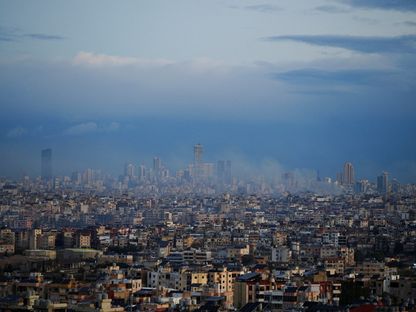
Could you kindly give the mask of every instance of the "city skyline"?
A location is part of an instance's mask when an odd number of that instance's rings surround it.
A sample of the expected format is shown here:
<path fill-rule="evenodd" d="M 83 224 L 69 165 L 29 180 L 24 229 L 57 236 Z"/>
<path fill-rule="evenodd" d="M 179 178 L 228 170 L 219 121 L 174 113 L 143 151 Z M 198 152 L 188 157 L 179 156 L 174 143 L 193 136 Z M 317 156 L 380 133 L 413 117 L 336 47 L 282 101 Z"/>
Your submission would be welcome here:
<path fill-rule="evenodd" d="M 54 171 L 58 176 L 70 175 L 73 171 L 82 170 L 89 168 L 102 169 L 109 173 L 114 174 L 122 172 L 125 163 L 134 163 L 150 167 L 154 166 L 155 158 L 162 159 L 173 170 L 178 170 L 190 162 L 194 161 L 195 155 L 185 151 L 183 147 L 181 149 L 181 156 L 158 153 L 159 157 L 151 153 L 135 157 L 131 157 L 125 158 L 121 155 L 117 155 L 117 159 L 113 159 L 110 166 L 99 158 L 94 157 L 91 162 L 79 161 L 73 161 L 71 165 L 62 166 L 63 163 L 67 162 L 66 157 L 59 149 L 54 149 Z M 313 166 L 312 164 L 308 167 L 302 166 L 300 162 L 291 166 L 282 163 L 277 160 L 270 157 L 265 157 L 261 159 L 253 159 L 239 152 L 229 152 L 216 154 L 208 151 L 208 161 L 216 163 L 220 159 L 234 159 L 237 169 L 242 175 L 248 171 L 252 176 L 256 171 L 260 176 L 268 172 L 267 166 L 279 168 L 277 176 L 283 171 L 319 171 L 322 177 L 330 177 L 336 181 L 338 172 L 341 172 L 341 180 L 346 172 L 343 163 L 345 166 L 345 159 L 333 164 L 330 166 L 322 165 L 322 167 Z M 376 167 L 370 162 L 361 161 L 353 163 L 359 169 L 358 179 L 368 178 L 375 181 L 380 172 L 386 171 L 394 173 L 394 177 L 405 183 L 415 183 L 412 172 L 401 176 L 400 172 L 406 164 L 398 166 L 380 166 Z M 42 171 L 39 165 L 39 158 L 34 156 L 30 163 L 30 168 L 21 169 L 10 171 L 4 170 L 0 173 L 0 177 L 16 178 L 17 179 L 26 175 L 33 176 L 42 176 Z M 22 164 L 22 168 L 28 164 Z M 371 166 L 369 171 L 368 164 Z"/>
<path fill-rule="evenodd" d="M 187 147 L 202 141 L 209 151 L 204 156 L 217 159 L 239 158 L 255 167 L 270 159 L 288 169 L 319 168 L 324 176 L 332 175 L 346 159 L 352 161 L 364 176 L 375 176 L 384 170 L 394 172 L 400 181 L 416 182 L 416 148 L 413 142 L 416 131 L 415 90 L 415 9 L 405 1 L 396 1 L 394 5 L 374 1 L 318 0 L 282 1 L 278 2 L 250 0 L 243 4 L 232 0 L 206 1 L 198 5 L 188 0 L 171 2 L 159 0 L 148 2 L 127 1 L 124 5 L 96 2 L 73 2 L 73 6 L 57 5 L 53 0 L 34 3 L 0 1 L 0 102 L 2 113 L 0 117 L 0 176 L 20 176 L 24 174 L 38 174 L 38 151 L 49 146 L 55 151 L 54 171 L 62 174 L 66 169 L 96 166 L 118 173 L 127 159 L 149 159 L 157 154 L 176 168 L 189 161 Z M 72 18 L 79 15 L 79 23 Z"/>
<path fill-rule="evenodd" d="M 345 161 L 342 168 L 342 172 L 338 172 L 331 176 L 320 177 L 320 169 L 307 171 L 296 169 L 292 170 L 277 166 L 270 162 L 267 167 L 247 170 L 245 167 L 245 175 L 232 167 L 232 160 L 213 160 L 213 162 L 203 162 L 203 156 L 204 146 L 200 143 L 193 145 L 193 161 L 181 168 L 172 168 L 158 156 L 154 156 L 151 165 L 146 166 L 144 162 L 125 162 L 122 176 L 119 171 L 112 177 L 127 178 L 133 183 L 151 181 L 158 183 L 174 178 L 180 178 L 175 182 L 180 182 L 183 178 L 193 183 L 212 181 L 220 186 L 238 184 L 245 181 L 251 183 L 260 178 L 261 181 L 274 183 L 278 182 L 288 190 L 295 191 L 317 191 L 330 194 L 344 190 L 359 193 L 366 193 L 372 183 L 377 193 L 388 195 L 391 190 L 399 191 L 401 182 L 395 176 L 391 183 L 388 178 L 389 173 L 385 171 L 374 177 L 360 176 L 356 178 L 354 165 L 350 161 Z M 99 179 L 112 176 L 110 172 L 106 172 L 97 167 L 79 169 L 63 175 L 54 175 L 52 169 L 52 149 L 48 148 L 41 151 L 41 160 L 40 165 L 41 173 L 40 178 L 45 182 L 55 184 L 54 179 L 71 178 L 73 183 L 80 184 L 81 180 L 86 180 L 88 185 L 95 180 L 94 176 L 98 173 Z M 334 184 L 342 189 L 317 188 L 309 183 L 325 184 L 329 185 Z M 228 190 L 219 187 L 220 192 Z M 31 177 L 27 176 L 21 177 L 25 180 Z M 299 181 L 304 184 L 298 186 Z M 282 188 L 278 193 L 286 190 Z"/>

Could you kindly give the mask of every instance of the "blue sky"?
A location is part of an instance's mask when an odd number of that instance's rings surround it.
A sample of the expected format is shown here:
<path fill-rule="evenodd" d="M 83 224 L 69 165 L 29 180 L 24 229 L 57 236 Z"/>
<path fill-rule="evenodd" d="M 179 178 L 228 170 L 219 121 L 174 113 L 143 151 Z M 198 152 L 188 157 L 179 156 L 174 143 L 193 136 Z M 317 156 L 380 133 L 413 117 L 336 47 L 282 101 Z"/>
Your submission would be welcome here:
<path fill-rule="evenodd" d="M 0 0 L 0 144 L 0 176 L 18 176 L 24 173 L 38 175 L 40 148 L 53 147 L 55 173 L 68 173 L 72 170 L 99 167 L 118 173 L 126 161 L 150 163 L 151 156 L 158 155 L 174 167 L 179 167 L 192 159 L 192 144 L 199 142 L 205 146 L 207 160 L 226 158 L 243 159 L 254 165 L 271 159 L 287 170 L 298 168 L 320 169 L 322 175 L 335 176 L 345 161 L 353 161 L 358 176 L 372 179 L 384 169 L 405 182 L 416 182 L 416 148 L 414 141 L 416 130 L 416 6 L 413 1 L 363 0 L 318 0 L 256 1 L 252 0 L 126 1 L 6 1 Z"/>

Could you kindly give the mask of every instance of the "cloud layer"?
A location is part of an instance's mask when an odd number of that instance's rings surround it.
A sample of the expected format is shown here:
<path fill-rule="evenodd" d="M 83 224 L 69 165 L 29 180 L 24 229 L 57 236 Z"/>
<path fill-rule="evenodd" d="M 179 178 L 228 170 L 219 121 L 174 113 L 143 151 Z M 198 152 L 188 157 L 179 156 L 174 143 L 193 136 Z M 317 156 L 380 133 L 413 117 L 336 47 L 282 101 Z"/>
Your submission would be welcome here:
<path fill-rule="evenodd" d="M 89 134 L 100 133 L 106 133 L 115 131 L 119 130 L 120 126 L 121 125 L 117 122 L 112 122 L 108 124 L 103 124 L 99 125 L 95 122 L 91 121 L 74 125 L 73 125 L 63 131 L 63 135 L 76 136 Z"/>
<path fill-rule="evenodd" d="M 245 9 L 250 10 L 251 10 L 263 13 L 270 13 L 284 10 L 282 8 L 273 4 L 258 4 L 256 5 L 249 5 L 244 7 Z"/>
<path fill-rule="evenodd" d="M 411 0 L 339 0 L 339 1 L 350 5 L 355 7 L 373 9 L 398 10 L 399 11 L 416 11 L 416 2 Z"/>
<path fill-rule="evenodd" d="M 127 65 L 150 66 L 161 66 L 173 64 L 174 62 L 169 60 L 163 59 L 146 59 L 134 57 L 118 56 L 81 51 L 75 56 L 73 60 L 74 64 L 82 65 L 103 66 L 122 66 Z"/>
<path fill-rule="evenodd" d="M 327 35 L 286 35 L 282 36 L 271 36 L 264 39 L 270 41 L 282 41 L 286 40 L 304 43 L 312 45 L 320 46 L 341 48 L 364 53 L 416 53 L 416 35 L 410 35 L 389 37 L 371 36 L 361 36 Z"/>
<path fill-rule="evenodd" d="M 58 35 L 42 33 L 28 33 L 22 32 L 19 28 L 11 27 L 1 27 L 0 25 L 0 41 L 10 42 L 19 41 L 26 39 L 30 39 L 46 41 L 53 41 L 62 40 L 66 39 L 66 37 Z"/>

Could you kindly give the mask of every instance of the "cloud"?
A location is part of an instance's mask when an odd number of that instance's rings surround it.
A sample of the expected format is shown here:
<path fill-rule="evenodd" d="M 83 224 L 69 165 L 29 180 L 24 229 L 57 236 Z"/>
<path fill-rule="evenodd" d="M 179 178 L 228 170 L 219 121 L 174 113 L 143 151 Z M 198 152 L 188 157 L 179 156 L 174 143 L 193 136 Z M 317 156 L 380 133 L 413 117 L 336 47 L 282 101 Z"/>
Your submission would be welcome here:
<path fill-rule="evenodd" d="M 24 34 L 23 37 L 25 37 L 38 40 L 62 40 L 66 39 L 66 38 L 62 36 L 45 34 L 39 33 L 31 33 L 29 34 Z"/>
<path fill-rule="evenodd" d="M 339 1 L 352 6 L 361 8 L 372 9 L 397 10 L 398 11 L 416 11 L 416 1 L 412 0 L 339 0 Z"/>
<path fill-rule="evenodd" d="M 342 84 L 363 86 L 364 85 L 372 85 L 378 83 L 382 79 L 386 79 L 393 74 L 390 72 L 378 70 L 331 70 L 333 71 L 314 69 L 303 69 L 299 70 L 296 70 L 273 74 L 272 75 L 273 79 L 281 80 L 289 83 L 298 84 L 302 84 L 311 86 L 324 84 L 327 85 L 337 85 Z"/>
<path fill-rule="evenodd" d="M 10 37 L 6 36 L 8 35 L 0 34 L 0 41 L 10 42 L 14 41 L 14 39 Z"/>
<path fill-rule="evenodd" d="M 18 30 L 17 28 L 5 27 L 0 26 L 0 41 L 2 41 L 11 42 L 16 40 Z"/>
<path fill-rule="evenodd" d="M 98 131 L 98 127 L 96 123 L 94 122 L 85 122 L 87 123 L 83 123 L 72 126 L 63 131 L 64 135 L 80 135 L 97 132 Z"/>
<path fill-rule="evenodd" d="M 271 36 L 264 39 L 270 41 L 282 41 L 287 40 L 300 42 L 312 45 L 321 46 L 341 48 L 364 53 L 416 53 L 416 35 L 409 35 L 389 37 L 365 36 L 326 35 L 286 35 L 284 36 Z"/>
<path fill-rule="evenodd" d="M 198 75 L 210 73 L 224 74 L 229 72 L 230 68 L 226 63 L 220 60 L 204 57 L 200 57 L 181 62 L 158 58 L 150 59 L 135 57 L 131 57 L 103 54 L 98 54 L 90 52 L 81 51 L 73 58 L 72 63 L 74 65 L 87 67 L 92 69 L 97 68 L 111 68 L 115 70 L 119 69 L 124 70 L 123 66 L 131 66 L 133 70 L 138 68 L 143 69 L 150 69 L 149 75 L 152 70 L 163 70 L 165 74 L 175 72 L 179 72 L 183 75 L 191 74 L 192 75 Z"/>
<path fill-rule="evenodd" d="M 412 27 L 416 26 L 416 22 L 412 21 L 406 21 L 401 24 L 408 26 L 414 26 Z"/>
<path fill-rule="evenodd" d="M 23 33 L 19 28 L 11 27 L 1 27 L 0 25 L 0 41 L 11 42 L 18 41 L 22 39 L 30 39 L 46 41 L 53 41 L 62 40 L 66 39 L 66 38 L 62 36 L 43 33 Z"/>
<path fill-rule="evenodd" d="M 74 125 L 64 130 L 63 133 L 65 135 L 69 135 L 74 136 L 95 133 L 102 133 L 115 132 L 119 130 L 120 130 L 120 123 L 114 121 L 109 123 L 102 124 L 98 124 L 95 122 L 90 121 L 90 122 L 81 123 L 76 125 Z"/>
<path fill-rule="evenodd" d="M 173 63 L 172 61 L 164 59 L 148 59 L 132 57 L 121 56 L 117 56 L 104 54 L 100 54 L 89 52 L 81 51 L 73 58 L 73 63 L 77 65 L 103 66 L 121 66 L 128 65 L 151 66 L 160 66 L 169 65 Z"/>
<path fill-rule="evenodd" d="M 14 128 L 8 131 L 6 135 L 6 137 L 11 138 L 16 138 L 21 137 L 27 133 L 27 130 L 24 128 L 19 126 L 19 127 Z"/>
<path fill-rule="evenodd" d="M 295 73 L 270 78 L 270 73 L 281 73 L 304 68 L 315 68 L 327 71 L 356 68 L 395 70 L 397 63 L 395 55 L 373 55 L 342 51 L 341 56 L 337 54 L 325 55 L 312 62 L 304 62 L 255 66 L 229 66 L 207 60 L 180 62 L 167 66 L 154 66 L 146 68 L 135 66 L 109 66 L 103 70 L 94 66 L 75 66 L 70 62 L 48 64 L 43 63 L 0 66 L 5 78 L 1 82 L 2 90 L 0 98 L 12 100 L 3 100 L 6 109 L 11 116 L 18 110 L 30 111 L 36 114 L 53 114 L 76 120 L 80 123 L 95 122 L 97 132 L 104 133 L 104 118 L 107 122 L 146 116 L 163 116 L 210 119 L 245 119 L 268 120 L 272 119 L 285 120 L 289 119 L 298 121 L 308 118 L 306 111 L 312 109 L 312 105 L 308 106 L 307 110 L 303 109 L 304 102 L 313 100 L 294 91 L 292 87 L 296 82 L 288 82 Z M 338 87 L 357 86 L 356 94 L 370 89 L 347 83 L 346 78 L 341 77 L 336 84 L 332 84 L 329 92 Z M 320 80 L 323 95 L 330 79 L 314 77 L 313 91 L 319 88 Z M 408 79 L 410 66 L 403 64 L 405 74 L 395 76 L 407 85 L 415 80 Z M 22 93 L 19 86 L 28 84 L 28 92 Z M 305 80 L 308 73 L 298 73 L 299 79 Z M 58 133 L 63 134 L 63 130 L 75 124 L 65 124 Z M 43 69 L 46 75 L 38 76 L 39 69 Z M 389 90 L 389 85 L 383 85 L 383 91 Z M 374 76 L 369 76 L 369 83 L 373 83 Z M 123 121 L 120 131 L 126 131 Z M 12 125 L 21 124 L 17 119 Z M 109 128 L 115 131 L 117 124 Z M 228 71 L 221 71 L 224 66 Z M 367 81 L 362 76 L 360 81 Z M 399 84 L 395 80 L 393 85 Z"/>
<path fill-rule="evenodd" d="M 347 13 L 351 11 L 343 7 L 332 5 L 322 5 L 315 8 L 316 10 L 321 11 L 327 13 Z"/>
<path fill-rule="evenodd" d="M 365 23 L 371 25 L 375 25 L 380 23 L 380 21 L 378 19 L 365 17 L 359 16 L 353 16 L 353 20 L 363 23 Z"/>
<path fill-rule="evenodd" d="M 252 5 L 246 6 L 244 8 L 248 10 L 251 10 L 263 13 L 268 13 L 272 12 L 281 11 L 282 9 L 282 8 L 275 5 L 269 4 L 260 4 L 256 5 Z"/>

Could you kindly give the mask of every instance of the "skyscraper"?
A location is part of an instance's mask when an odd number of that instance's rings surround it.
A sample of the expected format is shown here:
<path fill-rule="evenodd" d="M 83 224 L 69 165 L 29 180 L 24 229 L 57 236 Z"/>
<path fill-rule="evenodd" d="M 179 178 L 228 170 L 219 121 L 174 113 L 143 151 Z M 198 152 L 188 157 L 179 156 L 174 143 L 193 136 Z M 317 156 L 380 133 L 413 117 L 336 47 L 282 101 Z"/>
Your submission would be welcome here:
<path fill-rule="evenodd" d="M 157 175 L 160 171 L 162 166 L 161 165 L 161 161 L 159 157 L 154 157 L 153 160 L 153 170 Z"/>
<path fill-rule="evenodd" d="M 344 164 L 344 168 L 342 180 L 343 183 L 341 184 L 349 186 L 353 185 L 355 178 L 354 168 L 352 164 L 353 163 L 347 162 Z"/>
<path fill-rule="evenodd" d="M 146 167 L 144 165 L 140 165 L 139 168 L 139 177 L 140 181 L 142 181 L 146 180 Z"/>
<path fill-rule="evenodd" d="M 45 149 L 41 151 L 41 178 L 44 180 L 50 180 L 52 177 L 52 149 Z"/>
<path fill-rule="evenodd" d="M 202 161 L 203 150 L 203 146 L 200 144 L 196 144 L 194 147 L 194 162 L 197 163 L 201 163 Z"/>
<path fill-rule="evenodd" d="M 388 193 L 389 188 L 388 179 L 388 174 L 387 172 L 383 172 L 382 175 L 378 176 L 377 179 L 377 190 L 380 194 L 384 194 Z"/>
<path fill-rule="evenodd" d="M 126 163 L 125 166 L 124 171 L 124 175 L 129 177 L 131 178 L 136 176 L 136 166 L 134 164 L 130 163 Z"/>

